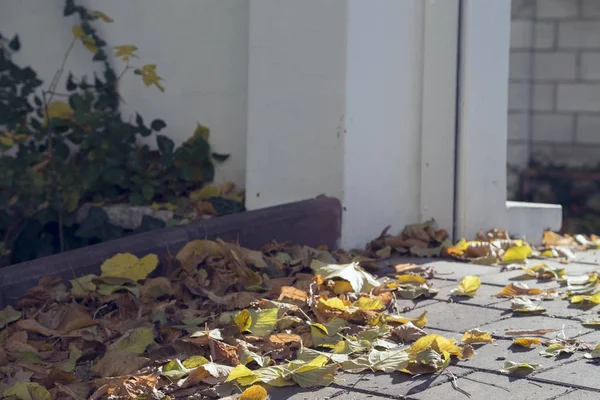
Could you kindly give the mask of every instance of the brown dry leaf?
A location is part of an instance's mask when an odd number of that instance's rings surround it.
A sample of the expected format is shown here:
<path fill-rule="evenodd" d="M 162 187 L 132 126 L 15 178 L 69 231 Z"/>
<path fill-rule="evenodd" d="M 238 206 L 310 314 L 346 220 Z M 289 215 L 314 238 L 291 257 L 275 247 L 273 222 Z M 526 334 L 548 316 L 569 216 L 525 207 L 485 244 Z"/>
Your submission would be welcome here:
<path fill-rule="evenodd" d="M 194 386 L 202 382 L 207 384 L 214 385 L 225 382 L 229 374 L 233 369 L 233 367 L 214 363 L 209 363 L 202 365 L 191 372 L 189 376 L 179 383 L 180 388 L 186 388 Z"/>
<path fill-rule="evenodd" d="M 189 242 L 177 253 L 176 258 L 185 270 L 192 270 L 196 268 L 200 260 L 204 260 L 207 256 L 216 257 L 224 257 L 224 250 L 220 245 L 213 241 L 205 240 L 196 240 Z"/>
<path fill-rule="evenodd" d="M 532 346 L 536 346 L 540 344 L 542 340 L 538 337 L 526 338 L 528 337 L 525 337 L 521 338 L 513 339 L 513 343 L 522 347 L 529 348 Z"/>
<path fill-rule="evenodd" d="M 280 294 L 278 301 L 289 300 L 297 301 L 305 304 L 308 298 L 308 294 L 304 291 L 291 286 L 282 286 Z"/>
<path fill-rule="evenodd" d="M 7 325 L 18 320 L 22 317 L 22 312 L 20 311 L 15 310 L 12 306 L 8 306 L 1 310 L 0 313 L 0 329 L 2 329 Z"/>
<path fill-rule="evenodd" d="M 407 323 L 402 325 L 398 327 L 391 328 L 391 334 L 398 339 L 403 342 L 413 342 L 421 337 L 426 336 L 426 332 L 420 328 L 414 325 L 411 321 Z"/>
<path fill-rule="evenodd" d="M 276 333 L 278 334 L 273 334 L 269 336 L 269 343 L 276 345 L 283 345 L 288 346 L 292 349 L 299 349 L 301 346 L 301 341 L 302 341 L 300 336 L 296 334 L 282 333 Z"/>
<path fill-rule="evenodd" d="M 502 297 L 509 298 L 520 296 L 542 295 L 556 293 L 556 290 L 545 290 L 534 288 L 530 288 L 526 285 L 522 283 L 511 283 L 506 286 L 499 292 L 492 296 L 498 297 Z"/>
<path fill-rule="evenodd" d="M 45 327 L 35 320 L 31 319 L 19 320 L 15 325 L 20 329 L 32 332 L 38 333 L 44 336 L 55 336 L 59 333 L 56 331 Z"/>
<path fill-rule="evenodd" d="M 121 376 L 131 374 L 137 371 L 147 364 L 150 360 L 147 358 L 141 357 L 135 354 L 118 351 L 108 351 L 101 360 L 96 363 L 92 369 L 93 372 L 97 375 L 104 378 L 116 376 Z"/>
<path fill-rule="evenodd" d="M 174 292 L 170 280 L 165 277 L 158 277 L 153 279 L 148 279 L 144 284 L 141 289 L 140 294 L 144 302 L 149 302 L 155 300 L 164 296 L 172 296 Z"/>

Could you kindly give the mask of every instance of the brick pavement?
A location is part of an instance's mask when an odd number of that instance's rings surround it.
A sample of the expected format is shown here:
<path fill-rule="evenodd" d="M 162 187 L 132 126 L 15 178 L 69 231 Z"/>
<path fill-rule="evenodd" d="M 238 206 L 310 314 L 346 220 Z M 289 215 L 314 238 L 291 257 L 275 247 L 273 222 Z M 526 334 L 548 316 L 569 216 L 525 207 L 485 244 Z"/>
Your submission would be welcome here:
<path fill-rule="evenodd" d="M 455 363 L 441 374 L 412 377 L 403 373 L 383 374 L 342 374 L 338 382 L 326 388 L 314 388 L 302 390 L 296 387 L 291 387 L 273 390 L 270 394 L 272 400 L 379 399 L 413 399 L 425 400 L 480 399 L 575 400 L 600 399 L 600 364 L 584 359 L 582 351 L 564 358 L 546 358 L 539 355 L 540 346 L 529 350 L 514 347 L 511 339 L 504 336 L 505 329 L 528 329 L 555 328 L 569 337 L 575 337 L 594 346 L 600 342 L 600 331 L 583 327 L 579 320 L 587 315 L 598 315 L 599 306 L 593 309 L 569 308 L 566 300 L 557 299 L 543 303 L 547 308 L 547 313 L 540 315 L 513 317 L 508 301 L 490 296 L 507 284 L 518 280 L 519 271 L 501 272 L 498 266 L 480 266 L 449 261 L 417 260 L 409 261 L 433 266 L 439 274 L 435 280 L 435 285 L 441 289 L 436 298 L 419 301 L 399 300 L 399 308 L 412 309 L 404 315 L 416 316 L 427 310 L 428 325 L 424 329 L 429 333 L 436 333 L 459 340 L 465 330 L 478 327 L 484 330 L 493 332 L 496 342 L 476 347 L 476 354 L 472 359 Z M 448 295 L 461 279 L 468 275 L 479 275 L 483 283 L 474 298 L 448 302 Z M 541 368 L 524 378 L 516 378 L 499 374 L 501 359 L 542 364 Z M 564 266 L 568 275 L 597 270 L 600 250 L 578 254 L 577 261 Z M 531 287 L 559 287 L 555 282 L 539 284 L 533 279 L 526 282 Z M 451 380 L 452 374 L 456 380 L 456 385 L 470 396 L 453 388 Z M 537 260 L 530 260 L 531 265 L 537 264 Z M 407 261 L 402 259 L 394 259 L 399 263 Z M 548 334 L 549 339 L 556 334 Z"/>

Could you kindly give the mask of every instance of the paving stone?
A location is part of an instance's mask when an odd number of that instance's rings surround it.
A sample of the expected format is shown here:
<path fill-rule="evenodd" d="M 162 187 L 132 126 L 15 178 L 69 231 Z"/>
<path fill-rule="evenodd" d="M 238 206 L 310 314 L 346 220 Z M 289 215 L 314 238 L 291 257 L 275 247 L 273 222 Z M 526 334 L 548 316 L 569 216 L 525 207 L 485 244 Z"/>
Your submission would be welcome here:
<path fill-rule="evenodd" d="M 361 400 L 366 398 L 364 394 L 360 393 L 350 393 L 347 389 L 338 387 L 310 388 L 303 389 L 296 386 L 288 386 L 290 387 L 276 388 L 269 391 L 270 399 L 273 400 L 315 400 L 328 399 L 334 397 L 341 396 L 338 398 L 342 399 Z M 382 397 L 370 397 L 370 399 L 382 399 Z"/>
<path fill-rule="evenodd" d="M 506 299 L 493 297 L 492 295 L 497 293 L 501 290 L 498 286 L 494 286 L 482 284 L 474 297 L 457 297 L 459 296 L 452 297 L 452 302 L 460 304 L 466 304 L 484 306 L 494 305 L 502 302 L 506 302 Z M 440 292 L 436 298 L 441 301 L 448 301 L 451 292 L 458 287 L 458 281 L 448 286 L 441 288 Z"/>
<path fill-rule="evenodd" d="M 558 367 L 532 374 L 535 379 L 542 379 L 566 385 L 576 385 L 583 389 L 588 388 L 600 390 L 600 380 L 597 379 L 599 366 L 597 362 L 593 362 L 586 359 L 581 359 L 574 362 L 563 365 Z M 600 398 L 599 394 L 597 398 Z"/>
<path fill-rule="evenodd" d="M 574 390 L 563 396 L 561 396 L 556 400 L 596 400 L 600 397 L 600 393 L 596 392 L 589 391 L 583 390 Z"/>
<path fill-rule="evenodd" d="M 378 261 L 378 264 L 393 273 L 393 265 L 411 263 L 433 268 L 440 274 L 436 277 L 439 279 L 450 280 L 455 281 L 469 275 L 473 275 L 482 276 L 486 274 L 499 273 L 500 267 L 496 266 L 482 266 L 463 262 L 443 260 L 438 260 L 430 258 L 396 257 L 394 257 L 389 259 Z"/>
<path fill-rule="evenodd" d="M 410 317 L 418 317 L 423 311 L 427 311 L 427 327 L 436 328 L 450 331 L 461 332 L 493 322 L 503 318 L 503 311 L 481 307 L 453 303 L 439 302 L 439 303 L 413 310 L 402 315 Z"/>
<path fill-rule="evenodd" d="M 417 376 L 413 376 L 398 372 L 389 374 L 383 373 L 378 373 L 364 374 L 356 384 L 350 385 L 339 384 L 338 387 L 347 387 L 351 393 L 359 393 L 377 395 L 387 398 L 397 398 L 422 392 L 428 388 L 445 383 L 448 379 L 448 374 L 430 374 Z M 458 377 L 470 373 L 469 370 L 452 366 L 450 366 L 445 370 L 452 373 Z M 340 397 L 345 399 L 347 397 Z"/>
<path fill-rule="evenodd" d="M 493 332 L 501 338 L 506 330 L 544 329 L 557 329 L 559 333 L 562 329 L 567 337 L 577 337 L 593 331 L 593 329 L 587 328 L 581 325 L 580 322 L 561 318 L 554 318 L 547 316 L 534 315 L 530 316 L 515 316 L 480 326 L 480 329 Z"/>
<path fill-rule="evenodd" d="M 594 305 L 593 307 L 572 305 L 568 300 L 564 300 L 559 297 L 552 300 L 544 300 L 538 303 L 546 309 L 545 313 L 539 315 L 552 317 L 571 318 L 591 318 L 596 316 L 600 306 Z M 510 315 L 516 318 L 527 318 L 529 315 L 512 313 L 512 305 L 510 299 L 506 299 L 506 301 L 493 304 L 489 307 L 510 311 Z"/>
<path fill-rule="evenodd" d="M 525 399 L 529 400 L 536 399 L 546 399 L 557 396 L 568 392 L 568 388 L 551 384 L 541 383 L 537 383 L 533 384 L 525 379 L 516 379 L 507 376 L 480 372 L 475 372 L 458 379 L 457 382 L 458 387 L 470 394 L 472 399 L 500 400 L 511 399 Z M 448 382 L 443 384 L 429 389 L 423 392 L 407 397 L 410 399 L 416 399 L 429 400 L 433 399 L 456 400 L 466 400 L 466 395 L 454 389 L 449 381 Z M 509 392 L 501 388 L 510 390 Z"/>
<path fill-rule="evenodd" d="M 459 366 L 466 368 L 484 369 L 494 372 L 499 372 L 502 364 L 506 361 L 522 362 L 540 364 L 543 368 L 548 367 L 557 366 L 569 360 L 583 357 L 581 353 L 575 353 L 569 356 L 554 357 L 550 358 L 544 357 L 539 354 L 545 347 L 541 345 L 527 349 L 514 344 L 511 340 L 501 340 L 501 339 L 489 344 L 478 345 L 474 345 L 476 353 L 471 359 L 459 362 Z M 554 337 L 550 333 L 549 338 Z"/>

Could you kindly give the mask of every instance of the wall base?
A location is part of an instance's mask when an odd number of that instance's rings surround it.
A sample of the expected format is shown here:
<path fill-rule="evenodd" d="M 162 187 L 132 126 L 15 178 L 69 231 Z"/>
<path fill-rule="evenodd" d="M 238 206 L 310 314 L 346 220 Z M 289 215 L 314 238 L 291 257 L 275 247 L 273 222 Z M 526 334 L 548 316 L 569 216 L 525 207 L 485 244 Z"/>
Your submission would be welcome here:
<path fill-rule="evenodd" d="M 532 244 L 537 245 L 541 244 L 544 230 L 560 231 L 562 223 L 562 206 L 555 204 L 534 203 L 507 201 L 506 204 L 509 232 L 523 236 Z"/>

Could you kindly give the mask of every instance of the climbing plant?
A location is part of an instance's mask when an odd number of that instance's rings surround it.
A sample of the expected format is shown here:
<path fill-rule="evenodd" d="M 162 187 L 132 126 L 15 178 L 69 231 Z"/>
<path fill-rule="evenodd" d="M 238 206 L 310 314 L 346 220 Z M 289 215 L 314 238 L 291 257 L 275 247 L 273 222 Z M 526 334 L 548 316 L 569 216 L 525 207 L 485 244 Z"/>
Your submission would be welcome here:
<path fill-rule="evenodd" d="M 79 22 L 72 27 L 73 38 L 51 82 L 46 87 L 32 66 L 23 67 L 14 62 L 14 54 L 21 50 L 19 35 L 7 39 L 0 34 L 0 258 L 0 265 L 23 261 L 131 233 L 118 228 L 108 226 L 106 216 L 99 211 L 91 212 L 88 220 L 78 224 L 75 212 L 82 203 L 128 202 L 135 205 L 170 202 L 214 179 L 214 162 L 224 162 L 229 156 L 211 152 L 208 129 L 199 124 L 192 137 L 179 147 L 166 135 L 167 125 L 161 118 L 147 121 L 138 113 L 131 117 L 121 114 L 120 106 L 123 101 L 119 92 L 119 82 L 127 75 L 140 75 L 142 83 L 164 92 L 164 79 L 158 75 L 156 64 L 139 64 L 138 48 L 133 45 L 122 45 L 111 48 L 99 35 L 96 24 L 114 22 L 105 13 L 65 0 L 64 17 L 77 16 Z M 92 62 L 101 66 L 99 73 L 76 76 L 67 70 L 69 57 L 77 46 L 84 46 L 89 51 Z M 140 139 L 154 137 L 156 146 L 154 150 Z"/>

